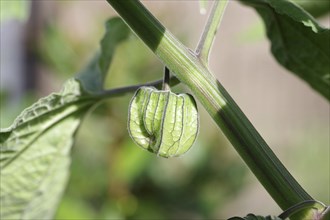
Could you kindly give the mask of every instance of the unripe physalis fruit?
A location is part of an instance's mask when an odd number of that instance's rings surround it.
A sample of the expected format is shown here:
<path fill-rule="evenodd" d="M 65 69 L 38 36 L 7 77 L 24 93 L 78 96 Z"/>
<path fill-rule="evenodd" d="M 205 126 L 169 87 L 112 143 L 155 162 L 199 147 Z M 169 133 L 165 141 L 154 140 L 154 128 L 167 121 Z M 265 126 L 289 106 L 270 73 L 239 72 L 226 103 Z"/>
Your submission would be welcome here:
<path fill-rule="evenodd" d="M 197 136 L 199 128 L 199 118 L 196 103 L 193 97 L 188 94 L 176 94 L 168 90 L 158 90 L 153 87 L 140 87 L 136 92 L 131 101 L 129 107 L 128 130 L 131 137 L 135 143 L 144 149 L 163 157 L 176 157 L 181 155 L 188 151 L 192 146 Z"/>

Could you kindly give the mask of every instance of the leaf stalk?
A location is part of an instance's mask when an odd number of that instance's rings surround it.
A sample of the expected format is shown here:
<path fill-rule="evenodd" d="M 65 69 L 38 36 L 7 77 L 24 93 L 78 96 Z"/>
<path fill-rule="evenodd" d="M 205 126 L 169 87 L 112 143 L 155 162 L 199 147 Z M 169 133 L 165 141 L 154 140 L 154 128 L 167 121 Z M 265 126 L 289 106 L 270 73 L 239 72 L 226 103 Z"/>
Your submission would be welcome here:
<path fill-rule="evenodd" d="M 156 88 L 161 89 L 163 85 L 164 81 L 164 79 L 160 79 L 155 81 L 146 83 L 133 85 L 116 88 L 111 89 L 107 90 L 104 90 L 95 94 L 92 96 L 98 99 L 108 98 L 121 96 L 126 94 L 135 92 L 136 90 L 143 86 L 152 86 Z M 181 82 L 174 76 L 172 76 L 169 78 L 168 85 L 170 87 L 171 87 L 175 86 Z"/>

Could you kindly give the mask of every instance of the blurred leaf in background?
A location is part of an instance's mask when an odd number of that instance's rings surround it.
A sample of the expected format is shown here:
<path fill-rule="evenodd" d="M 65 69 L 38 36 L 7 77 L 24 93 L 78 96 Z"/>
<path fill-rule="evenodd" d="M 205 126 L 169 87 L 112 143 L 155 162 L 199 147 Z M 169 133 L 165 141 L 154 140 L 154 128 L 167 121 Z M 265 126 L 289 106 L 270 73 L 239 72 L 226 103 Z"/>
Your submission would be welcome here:
<path fill-rule="evenodd" d="M 38 50 L 39 49 L 38 53 L 42 63 L 46 66 L 51 69 L 58 74 L 61 74 L 63 78 L 70 77 L 79 67 L 79 63 L 81 66 L 81 57 L 77 54 L 81 54 L 81 49 L 81 45 L 76 48 L 74 47 L 75 43 L 62 31 L 55 25 L 50 23 L 46 25 L 46 26 L 41 37 L 41 39 Z"/>
<path fill-rule="evenodd" d="M 1 0 L 0 3 L 0 22 L 4 22 L 6 20 L 15 19 L 23 21 L 26 21 L 28 17 L 30 8 L 30 1 L 28 0 Z"/>

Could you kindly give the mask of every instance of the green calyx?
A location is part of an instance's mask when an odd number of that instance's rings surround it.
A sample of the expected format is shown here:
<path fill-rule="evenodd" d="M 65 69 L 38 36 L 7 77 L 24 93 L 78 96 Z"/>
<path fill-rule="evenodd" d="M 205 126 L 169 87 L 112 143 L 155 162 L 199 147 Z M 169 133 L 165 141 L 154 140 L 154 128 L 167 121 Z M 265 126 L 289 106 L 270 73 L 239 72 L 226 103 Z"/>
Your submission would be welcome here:
<path fill-rule="evenodd" d="M 158 90 L 153 87 L 142 87 L 137 90 L 130 103 L 129 108 L 128 130 L 131 137 L 135 143 L 144 149 L 163 157 L 167 158 L 180 156 L 189 150 L 192 146 L 197 136 L 199 128 L 199 121 L 196 103 L 193 97 L 188 94 L 176 94 L 166 90 Z"/>

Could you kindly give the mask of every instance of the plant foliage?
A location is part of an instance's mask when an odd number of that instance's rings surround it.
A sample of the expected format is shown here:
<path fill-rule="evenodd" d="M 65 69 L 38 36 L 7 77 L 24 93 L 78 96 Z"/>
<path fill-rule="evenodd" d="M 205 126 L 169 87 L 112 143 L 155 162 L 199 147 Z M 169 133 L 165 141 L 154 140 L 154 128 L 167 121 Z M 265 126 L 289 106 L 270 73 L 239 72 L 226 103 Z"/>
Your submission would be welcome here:
<path fill-rule="evenodd" d="M 125 24 L 118 17 L 108 21 L 106 25 L 107 31 L 101 43 L 101 51 L 84 71 L 75 78 L 69 79 L 64 85 L 63 90 L 59 93 L 55 93 L 41 99 L 30 107 L 24 110 L 9 128 L 0 130 L 0 145 L 1 191 L 0 196 L 1 200 L 0 215 L 1 219 L 47 219 L 52 218 L 67 181 L 70 161 L 70 152 L 76 132 L 80 125 L 84 116 L 92 106 L 100 100 L 96 96 L 92 95 L 102 90 L 104 77 L 107 72 L 116 45 L 129 36 L 129 31 Z"/>
<path fill-rule="evenodd" d="M 301 8 L 292 2 L 285 0 L 255 0 L 251 1 L 245 0 L 240 0 L 244 3 L 255 8 L 258 13 L 262 18 L 266 27 L 268 37 L 271 42 L 271 51 L 278 62 L 286 68 L 294 73 L 309 84 L 313 88 L 330 101 L 330 30 L 322 27 L 316 22 L 314 18 Z"/>

